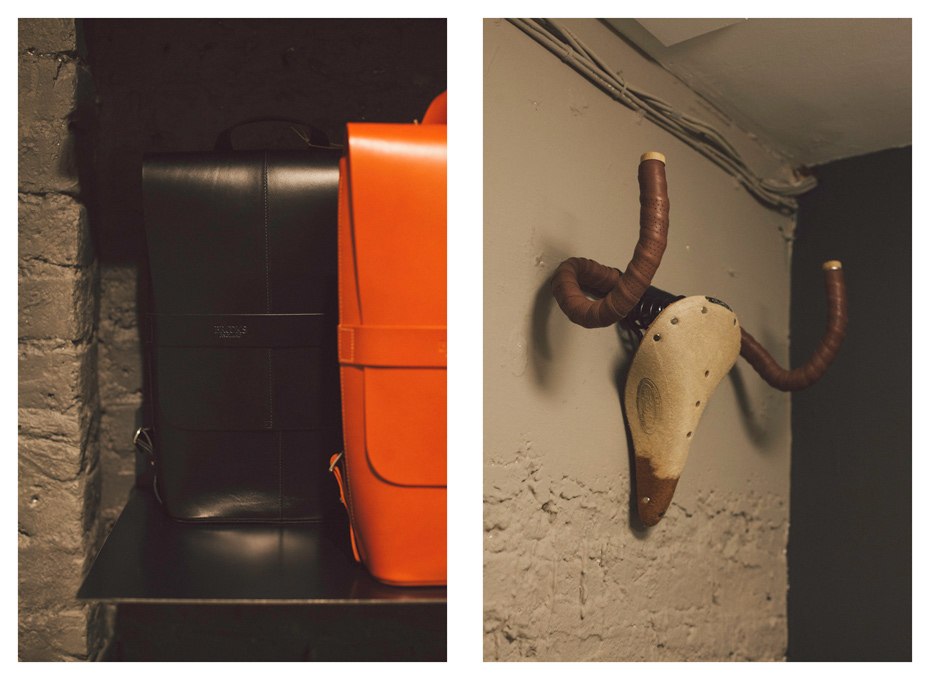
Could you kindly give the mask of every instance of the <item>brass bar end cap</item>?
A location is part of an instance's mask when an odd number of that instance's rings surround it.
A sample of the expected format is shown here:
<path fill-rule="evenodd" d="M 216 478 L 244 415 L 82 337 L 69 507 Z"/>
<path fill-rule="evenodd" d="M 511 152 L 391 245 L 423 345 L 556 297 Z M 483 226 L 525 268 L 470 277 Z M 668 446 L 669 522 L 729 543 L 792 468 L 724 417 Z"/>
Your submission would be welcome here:
<path fill-rule="evenodd" d="M 640 162 L 642 163 L 647 160 L 658 160 L 664 164 L 666 164 L 666 160 L 665 156 L 661 153 L 657 152 L 647 152 L 642 155 Z"/>
<path fill-rule="evenodd" d="M 834 269 L 842 269 L 842 265 L 840 261 L 836 260 L 829 260 L 831 261 L 824 262 L 822 266 L 824 271 Z"/>

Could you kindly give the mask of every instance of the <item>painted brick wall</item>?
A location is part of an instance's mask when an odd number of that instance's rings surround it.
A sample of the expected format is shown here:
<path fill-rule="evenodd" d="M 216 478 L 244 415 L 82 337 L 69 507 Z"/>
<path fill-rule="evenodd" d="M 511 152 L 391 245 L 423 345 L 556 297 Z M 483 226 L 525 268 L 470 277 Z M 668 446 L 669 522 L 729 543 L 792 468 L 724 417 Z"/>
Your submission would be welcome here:
<path fill-rule="evenodd" d="M 100 539 L 97 520 L 100 492 L 98 429 L 100 409 L 97 388 L 97 345 L 96 324 L 99 272 L 92 245 L 87 209 L 82 201 L 79 156 L 93 95 L 92 79 L 81 56 L 75 19 L 20 19 L 19 24 L 19 464 L 19 659 L 37 661 L 79 660 L 88 658 L 88 618 L 94 612 L 73 600 L 89 557 Z"/>

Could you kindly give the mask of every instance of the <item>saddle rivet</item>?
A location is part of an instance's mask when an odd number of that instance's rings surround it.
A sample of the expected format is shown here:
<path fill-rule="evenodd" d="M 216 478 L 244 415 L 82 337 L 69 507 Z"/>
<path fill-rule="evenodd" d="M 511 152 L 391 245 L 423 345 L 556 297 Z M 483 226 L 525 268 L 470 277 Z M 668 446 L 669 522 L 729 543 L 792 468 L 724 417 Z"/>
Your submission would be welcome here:
<path fill-rule="evenodd" d="M 678 318 L 672 318 L 670 323 L 674 325 L 678 323 Z"/>
<path fill-rule="evenodd" d="M 704 314 L 708 313 L 707 312 L 707 308 L 706 307 L 702 307 L 701 309 L 701 313 Z"/>
<path fill-rule="evenodd" d="M 649 503 L 651 499 L 648 497 L 644 497 L 643 499 L 643 503 Z"/>
<path fill-rule="evenodd" d="M 654 337 L 654 341 L 659 341 L 661 338 L 662 337 L 658 334 L 655 334 Z"/>

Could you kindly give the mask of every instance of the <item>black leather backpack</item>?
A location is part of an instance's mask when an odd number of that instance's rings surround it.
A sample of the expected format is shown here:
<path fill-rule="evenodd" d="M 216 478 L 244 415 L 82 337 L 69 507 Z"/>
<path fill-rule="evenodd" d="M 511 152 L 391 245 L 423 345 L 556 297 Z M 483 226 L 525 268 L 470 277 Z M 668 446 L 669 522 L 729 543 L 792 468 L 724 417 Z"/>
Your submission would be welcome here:
<path fill-rule="evenodd" d="M 153 312 L 142 320 L 147 359 L 156 493 L 171 518 L 193 521 L 311 521 L 325 518 L 328 508 L 338 508 L 338 493 L 327 471 L 330 456 L 343 450 L 336 337 L 338 314 L 337 283 L 337 205 L 340 152 L 315 130 L 311 139 L 317 146 L 291 151 L 232 151 L 228 129 L 221 134 L 214 152 L 146 155 L 143 164 L 143 209 L 151 279 Z"/>

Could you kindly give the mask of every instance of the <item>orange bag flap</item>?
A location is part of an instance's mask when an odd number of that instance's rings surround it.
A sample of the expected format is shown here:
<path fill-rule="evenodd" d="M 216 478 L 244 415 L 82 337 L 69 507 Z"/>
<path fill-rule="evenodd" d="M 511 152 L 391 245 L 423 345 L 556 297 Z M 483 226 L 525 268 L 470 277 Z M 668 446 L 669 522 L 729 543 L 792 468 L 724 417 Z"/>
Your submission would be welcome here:
<path fill-rule="evenodd" d="M 446 371 L 439 369 L 399 369 L 365 368 L 365 424 L 366 450 L 370 465 L 376 473 L 385 480 L 398 485 L 445 487 L 447 478 L 446 435 Z"/>
<path fill-rule="evenodd" d="M 354 282 L 345 291 L 355 299 L 342 300 L 339 355 L 343 363 L 364 366 L 366 450 L 371 468 L 386 481 L 405 486 L 446 486 L 446 374 L 445 370 L 446 278 L 446 125 L 349 124 L 346 168 L 347 200 L 354 260 Z"/>

